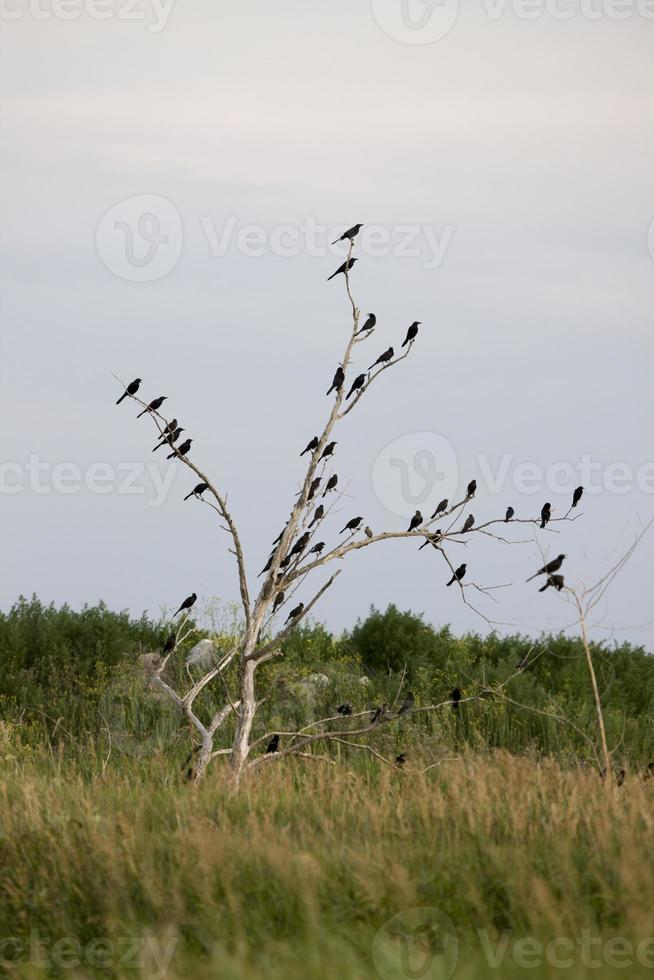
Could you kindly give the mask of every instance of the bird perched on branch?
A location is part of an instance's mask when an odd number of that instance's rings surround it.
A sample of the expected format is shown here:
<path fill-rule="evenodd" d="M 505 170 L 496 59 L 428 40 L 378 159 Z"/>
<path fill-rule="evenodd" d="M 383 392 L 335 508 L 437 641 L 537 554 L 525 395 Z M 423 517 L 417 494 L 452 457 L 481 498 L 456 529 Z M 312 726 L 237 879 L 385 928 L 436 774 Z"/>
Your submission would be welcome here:
<path fill-rule="evenodd" d="M 539 589 L 539 592 L 544 592 L 549 586 L 554 587 L 557 591 L 561 591 L 564 586 L 564 577 L 559 574 L 553 574 L 548 576 L 546 583 Z"/>
<path fill-rule="evenodd" d="M 280 735 L 277 733 L 272 736 L 269 742 L 266 749 L 266 754 L 273 754 L 278 752 L 279 745 L 280 739 Z"/>
<path fill-rule="evenodd" d="M 450 699 L 452 703 L 452 708 L 455 712 L 459 710 L 459 703 L 462 697 L 460 689 L 456 686 L 452 691 L 450 695 Z"/>
<path fill-rule="evenodd" d="M 137 416 L 137 419 L 143 415 L 149 412 L 156 411 L 160 408 L 163 403 L 167 398 L 167 396 L 160 396 L 149 403 L 147 407 L 142 410 Z"/>
<path fill-rule="evenodd" d="M 310 535 L 308 531 L 305 531 L 297 540 L 287 557 L 288 561 L 296 555 L 301 554 L 309 541 Z"/>
<path fill-rule="evenodd" d="M 202 482 L 196 485 L 191 492 L 184 497 L 184 501 L 188 500 L 192 496 L 200 497 L 209 487 L 208 483 Z"/>
<path fill-rule="evenodd" d="M 197 599 L 197 594 L 194 592 L 184 600 L 178 609 L 173 615 L 173 618 L 181 612 L 190 610 L 195 603 Z"/>
<path fill-rule="evenodd" d="M 309 555 L 314 554 L 320 555 L 324 549 L 325 545 L 325 542 L 318 542 L 308 553 Z"/>
<path fill-rule="evenodd" d="M 467 487 L 467 499 L 471 499 L 475 495 L 477 487 L 476 479 L 472 479 L 469 483 Z"/>
<path fill-rule="evenodd" d="M 339 533 L 344 533 L 342 532 L 349 531 L 354 532 L 359 528 L 363 520 L 363 517 L 356 517 L 351 519 Z"/>
<path fill-rule="evenodd" d="M 331 385 L 326 394 L 329 395 L 333 391 L 340 391 L 345 379 L 345 374 L 343 369 L 340 365 L 336 371 Z"/>
<path fill-rule="evenodd" d="M 319 442 L 318 436 L 314 436 L 303 451 L 299 454 L 302 456 L 308 452 L 312 452 L 316 450 L 318 446 Z"/>
<path fill-rule="evenodd" d="M 285 595 L 284 591 L 279 591 L 276 596 L 273 605 L 272 614 L 274 615 L 278 610 L 285 600 Z"/>
<path fill-rule="evenodd" d="M 142 381 L 143 380 L 139 378 L 137 378 L 127 385 L 126 389 L 116 402 L 116 405 L 120 404 L 125 398 L 129 396 L 131 397 L 135 395 L 139 388 Z"/>
<path fill-rule="evenodd" d="M 175 418 L 168 423 L 161 434 L 161 438 L 164 438 L 172 433 L 177 429 L 178 425 L 177 419 Z"/>
<path fill-rule="evenodd" d="M 540 526 L 543 530 L 551 518 L 551 507 L 550 503 L 545 503 L 541 511 L 541 522 Z"/>
<path fill-rule="evenodd" d="M 439 528 L 435 530 L 435 531 L 427 535 L 427 538 L 424 543 L 420 545 L 418 550 L 421 550 L 427 546 L 431 544 L 435 548 L 442 537 L 442 533 Z"/>
<path fill-rule="evenodd" d="M 418 333 L 418 328 L 422 321 L 414 321 L 408 329 L 405 340 L 402 344 L 402 348 L 414 340 Z"/>
<path fill-rule="evenodd" d="M 164 655 L 173 651 L 176 645 L 176 636 L 173 632 L 167 639 L 162 651 Z"/>
<path fill-rule="evenodd" d="M 321 482 L 321 477 L 315 477 L 310 485 L 310 486 L 307 498 L 307 502 L 311 501 Z"/>
<path fill-rule="evenodd" d="M 275 549 L 274 548 L 266 564 L 259 574 L 258 577 L 259 577 L 269 570 L 272 566 L 275 554 Z"/>
<path fill-rule="evenodd" d="M 418 528 L 423 522 L 423 518 L 420 510 L 417 510 L 411 519 L 410 523 L 407 534 Z"/>
<path fill-rule="evenodd" d="M 193 441 L 190 437 L 178 446 L 179 447 L 174 448 L 173 452 L 167 456 L 167 460 L 177 456 L 181 457 L 187 455 L 191 447 Z"/>
<path fill-rule="evenodd" d="M 336 712 L 343 716 L 348 716 L 352 715 L 352 706 L 348 701 L 336 707 Z"/>
<path fill-rule="evenodd" d="M 398 717 L 411 711 L 414 706 L 415 702 L 415 698 L 413 692 L 409 691 L 398 711 L 397 714 Z"/>
<path fill-rule="evenodd" d="M 308 528 L 311 528 L 324 517 L 325 507 L 321 503 L 315 510 L 311 521 L 308 526 Z"/>
<path fill-rule="evenodd" d="M 464 523 L 460 532 L 458 533 L 465 533 L 469 531 L 474 525 L 475 520 L 473 514 L 469 514 Z"/>
<path fill-rule="evenodd" d="M 573 493 L 573 498 L 571 506 L 573 509 L 577 506 L 581 499 L 584 491 L 584 486 L 578 486 Z"/>
<path fill-rule="evenodd" d="M 372 313 L 369 313 L 366 320 L 363 325 L 357 332 L 356 336 L 364 332 L 369 332 L 373 330 L 376 324 L 376 315 Z"/>
<path fill-rule="evenodd" d="M 383 719 L 386 714 L 387 710 L 387 703 L 385 702 L 379 707 L 375 708 L 372 712 L 369 720 L 369 724 L 373 725 L 382 719 Z"/>
<path fill-rule="evenodd" d="M 289 614 L 287 618 L 286 623 L 290 622 L 292 620 L 297 618 L 301 615 L 304 610 L 304 603 L 301 603 L 293 609 Z"/>
<path fill-rule="evenodd" d="M 326 445 L 319 459 L 319 462 L 333 455 L 336 444 L 337 446 L 337 441 L 332 441 Z"/>
<path fill-rule="evenodd" d="M 328 481 L 322 495 L 323 499 L 328 492 L 335 489 L 337 485 L 338 481 L 338 474 L 333 474 Z"/>
<path fill-rule="evenodd" d="M 449 500 L 445 498 L 440 501 L 431 517 L 431 521 L 437 516 L 442 513 L 447 509 Z"/>
<path fill-rule="evenodd" d="M 382 353 L 374 363 L 370 366 L 368 370 L 370 371 L 376 366 L 380 364 L 385 364 L 389 362 L 393 358 L 394 354 L 394 350 L 392 346 Z"/>
<path fill-rule="evenodd" d="M 560 554 L 542 567 L 535 573 L 526 580 L 528 582 L 539 575 L 543 574 L 548 575 L 557 572 L 561 567 L 566 555 L 564 554 Z"/>
<path fill-rule="evenodd" d="M 506 511 L 505 518 L 505 522 L 510 522 L 513 517 L 515 512 L 513 507 L 509 506 Z"/>
<path fill-rule="evenodd" d="M 177 440 L 181 434 L 185 429 L 182 427 L 178 427 L 168 434 L 164 433 L 164 436 L 158 444 L 153 448 L 152 452 L 156 451 L 163 446 L 172 446 Z"/>
<path fill-rule="evenodd" d="M 366 379 L 366 374 L 359 374 L 355 379 L 347 396 L 347 400 L 357 391 L 363 387 L 365 383 Z"/>
<path fill-rule="evenodd" d="M 467 567 L 466 563 L 462 563 L 455 571 L 450 579 L 447 584 L 448 587 L 452 585 L 455 581 L 460 582 L 466 574 Z"/>
<path fill-rule="evenodd" d="M 401 768 L 405 764 L 406 760 L 406 753 L 402 752 L 395 757 L 395 762 L 397 766 Z"/>
<path fill-rule="evenodd" d="M 327 281 L 329 281 L 339 274 L 345 274 L 345 272 L 349 272 L 352 268 L 354 264 L 359 259 L 352 257 L 344 262 L 332 275 L 328 277 Z"/>
<path fill-rule="evenodd" d="M 331 243 L 333 245 L 346 240 L 351 242 L 358 234 L 363 225 L 362 223 L 358 223 L 353 226 L 345 231 L 341 236 Z"/>

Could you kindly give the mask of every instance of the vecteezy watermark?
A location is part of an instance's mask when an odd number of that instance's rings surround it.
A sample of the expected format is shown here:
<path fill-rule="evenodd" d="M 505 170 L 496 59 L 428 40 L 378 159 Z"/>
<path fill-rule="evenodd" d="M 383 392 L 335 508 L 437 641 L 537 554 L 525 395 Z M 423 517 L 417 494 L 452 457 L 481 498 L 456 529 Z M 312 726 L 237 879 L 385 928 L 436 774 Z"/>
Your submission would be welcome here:
<path fill-rule="evenodd" d="M 99 223 L 96 233 L 96 246 L 99 257 L 105 266 L 118 277 L 133 282 L 147 282 L 160 279 L 174 269 L 182 253 L 183 233 L 180 215 L 174 204 L 162 196 L 145 194 L 126 199 L 109 209 Z"/>
<path fill-rule="evenodd" d="M 645 20 L 654 20 L 654 0 L 482 0 L 480 7 L 484 15 L 491 21 L 496 22 L 509 15 L 523 21 L 547 19 L 558 21 L 567 21 L 573 18 L 581 18 L 590 21 L 604 20 L 621 21 L 637 16 Z M 455 25 L 459 10 L 459 0 L 370 0 L 374 19 L 383 32 L 392 39 L 405 44 L 430 44 L 446 36 Z"/>
<path fill-rule="evenodd" d="M 116 20 L 120 21 L 146 23 L 149 33 L 159 33 L 164 29 L 170 17 L 175 0 L 0 0 L 0 20 L 11 21 L 30 19 L 41 21 L 59 20 L 64 21 L 73 21 L 84 17 L 96 21 Z"/>
<path fill-rule="evenodd" d="M 405 978 L 412 980 L 446 980 L 452 977 L 458 963 L 458 940 L 452 921 L 437 909 L 428 907 L 420 907 L 402 911 L 391 918 L 376 933 L 372 945 L 372 954 L 375 967 L 382 980 L 399 980 Z"/>
<path fill-rule="evenodd" d="M 83 943 L 75 936 L 66 936 L 55 939 L 42 935 L 38 929 L 32 929 L 26 938 L 8 937 L 0 938 L 0 969 L 10 974 L 28 965 L 37 971 L 57 972 L 84 969 L 98 970 L 123 975 L 123 971 L 139 971 L 139 975 L 155 980 L 162 980 L 167 974 L 178 942 L 177 938 L 171 937 L 163 943 L 151 936 L 141 937 L 122 937 L 112 940 L 105 937 L 98 937 Z"/>
<path fill-rule="evenodd" d="M 508 501 L 510 495 L 570 494 L 581 484 L 586 495 L 605 493 L 624 495 L 636 491 L 654 495 L 654 460 L 647 460 L 638 465 L 617 461 L 606 463 L 595 460 L 591 454 L 583 453 L 574 463 L 558 461 L 545 467 L 532 461 L 519 460 L 509 453 L 494 459 L 483 453 L 472 455 L 464 473 L 452 444 L 443 434 L 432 432 L 417 432 L 400 436 L 384 447 L 374 460 L 371 470 L 371 483 L 376 497 L 390 513 L 406 519 L 423 506 L 436 506 L 440 499 L 448 498 L 451 502 L 462 498 L 467 483 L 474 477 L 478 484 L 478 495 L 503 495 Z"/>
<path fill-rule="evenodd" d="M 11 496 L 26 492 L 41 496 L 55 494 L 68 496 L 85 492 L 95 495 L 148 495 L 148 507 L 160 507 L 168 497 L 177 472 L 171 467 L 166 468 L 155 462 L 122 462 L 115 464 L 104 462 L 92 462 L 84 468 L 73 462 L 64 461 L 53 464 L 32 453 L 25 461 L 0 461 L 0 494 Z"/>
<path fill-rule="evenodd" d="M 101 261 L 115 275 L 132 282 L 146 282 L 160 279 L 174 269 L 181 257 L 184 240 L 181 218 L 175 204 L 158 195 L 142 194 L 122 201 L 104 213 L 96 232 L 96 248 Z M 267 227 L 259 224 L 243 223 L 235 215 L 227 215 L 220 222 L 207 213 L 197 217 L 199 231 L 211 257 L 220 258 L 233 254 L 254 258 L 269 254 L 288 259 L 303 254 L 313 257 L 333 256 L 342 260 L 346 248 L 336 241 L 348 226 L 327 226 L 309 215 L 298 224 L 284 224 Z M 421 260 L 423 268 L 429 271 L 437 269 L 442 265 L 454 234 L 454 225 L 406 224 L 399 223 L 387 226 L 376 224 L 365 225 L 357 238 L 357 253 L 373 257 L 389 256 Z"/>

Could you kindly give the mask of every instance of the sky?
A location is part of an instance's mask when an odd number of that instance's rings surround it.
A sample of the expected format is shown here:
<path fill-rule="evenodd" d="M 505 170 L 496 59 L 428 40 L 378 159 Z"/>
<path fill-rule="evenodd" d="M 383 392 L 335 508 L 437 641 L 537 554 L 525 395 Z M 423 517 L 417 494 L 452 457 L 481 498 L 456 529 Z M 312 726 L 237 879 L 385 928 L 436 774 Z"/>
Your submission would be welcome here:
<path fill-rule="evenodd" d="M 338 563 L 342 572 L 315 612 L 336 633 L 390 601 L 458 631 L 538 633 L 570 626 L 572 613 L 560 597 L 524 581 L 547 558 L 564 551 L 566 581 L 580 589 L 600 579 L 654 517 L 652 318 L 654 294 L 654 153 L 653 104 L 654 3 L 643 0 L 488 0 L 473 4 L 416 0 L 221 3 L 197 0 L 2 0 L 2 183 L 6 192 L 0 236 L 4 274 L 0 352 L 2 562 L 0 608 L 6 612 L 22 593 L 74 607 L 103 600 L 112 608 L 159 615 L 196 590 L 203 603 L 235 601 L 239 593 L 228 539 L 209 508 L 183 498 L 196 480 L 177 462 L 152 453 L 154 427 L 127 402 L 115 407 L 122 380 L 141 376 L 146 399 L 166 393 L 169 407 L 193 439 L 193 458 L 225 492 L 242 537 L 251 589 L 305 474 L 299 452 L 326 421 L 331 402 L 324 397 L 352 326 L 342 277 L 326 282 L 346 253 L 330 243 L 347 225 L 363 222 L 351 284 L 358 306 L 378 316 L 376 332 L 357 348 L 353 372 L 366 369 L 390 343 L 397 349 L 413 319 L 423 324 L 409 358 L 381 376 L 338 428 L 335 468 L 344 491 L 320 534 L 331 545 L 348 518 L 361 514 L 375 531 L 404 529 L 417 506 L 425 513 L 476 477 L 479 489 L 471 508 L 479 521 L 502 516 L 507 506 L 530 518 L 549 500 L 555 517 L 566 513 L 574 486 L 587 488 L 576 519 L 539 531 L 526 524 L 506 531 L 514 546 L 477 535 L 451 549 L 452 561 L 466 560 L 469 580 L 493 593 L 468 592 L 476 611 L 445 585 L 448 569 L 437 554 L 410 541 L 382 542 Z M 651 581 L 653 531 L 644 539 L 592 618 L 595 638 L 654 645 Z M 297 595 L 307 602 L 326 578 L 324 570 Z"/>

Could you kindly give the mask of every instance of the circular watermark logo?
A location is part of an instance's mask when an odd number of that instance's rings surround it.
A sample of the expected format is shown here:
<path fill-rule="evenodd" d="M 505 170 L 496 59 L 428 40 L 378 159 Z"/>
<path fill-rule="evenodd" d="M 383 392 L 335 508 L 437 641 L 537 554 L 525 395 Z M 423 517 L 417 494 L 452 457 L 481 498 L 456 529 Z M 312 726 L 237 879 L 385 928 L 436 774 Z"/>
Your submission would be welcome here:
<path fill-rule="evenodd" d="M 447 915 L 432 907 L 420 907 L 402 911 L 391 918 L 376 933 L 372 946 L 373 963 L 382 980 L 449 980 L 455 971 L 458 960 L 459 945 L 454 925 Z"/>
<path fill-rule="evenodd" d="M 165 198 L 157 195 L 138 195 L 118 203 L 103 215 L 96 232 L 96 248 L 101 261 L 113 273 L 122 279 L 134 282 L 148 282 L 163 278 L 176 266 L 181 254 L 183 242 L 183 233 L 180 215 L 175 205 Z"/>
<path fill-rule="evenodd" d="M 390 38 L 405 44 L 415 45 L 432 43 L 442 38 L 454 27 L 459 12 L 459 0 L 371 0 L 372 14 L 379 27 Z"/>
<path fill-rule="evenodd" d="M 435 508 L 440 499 L 454 497 L 458 482 L 458 460 L 453 446 L 444 436 L 434 432 L 417 432 L 400 436 L 387 445 L 379 454 L 373 463 L 371 474 L 373 490 L 378 499 L 391 514 L 407 519 L 419 508 Z"/>

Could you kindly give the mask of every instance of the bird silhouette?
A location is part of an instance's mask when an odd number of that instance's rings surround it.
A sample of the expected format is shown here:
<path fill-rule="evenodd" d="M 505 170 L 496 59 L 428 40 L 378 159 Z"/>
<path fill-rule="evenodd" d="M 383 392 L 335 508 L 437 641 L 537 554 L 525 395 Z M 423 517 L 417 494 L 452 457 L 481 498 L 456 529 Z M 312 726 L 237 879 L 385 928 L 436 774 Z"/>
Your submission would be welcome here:
<path fill-rule="evenodd" d="M 445 498 L 439 502 L 435 511 L 431 516 L 431 521 L 437 516 L 442 513 L 447 509 L 449 500 Z"/>
<path fill-rule="evenodd" d="M 308 528 L 311 528 L 323 518 L 325 510 L 324 506 L 321 503 L 315 510 L 311 521 L 308 526 Z"/>
<path fill-rule="evenodd" d="M 329 281 L 339 274 L 344 274 L 350 271 L 355 263 L 359 259 L 355 258 L 350 258 L 343 263 L 333 274 L 328 277 L 327 281 Z"/>
<path fill-rule="evenodd" d="M 336 444 L 337 446 L 337 441 L 332 441 L 326 445 L 319 459 L 319 462 L 333 455 Z"/>
<path fill-rule="evenodd" d="M 409 691 L 398 711 L 397 714 L 398 717 L 411 711 L 414 706 L 415 702 L 415 698 L 413 692 Z"/>
<path fill-rule="evenodd" d="M 166 654 L 173 651 L 176 645 L 176 636 L 173 632 L 167 639 L 164 645 L 162 653 Z"/>
<path fill-rule="evenodd" d="M 323 499 L 328 492 L 335 489 L 337 485 L 338 481 L 338 474 L 333 474 L 328 481 L 322 495 Z"/>
<path fill-rule="evenodd" d="M 310 539 L 310 535 L 308 531 L 305 531 L 297 540 L 287 557 L 290 561 L 295 555 L 301 554 Z"/>
<path fill-rule="evenodd" d="M 579 486 L 574 490 L 573 497 L 571 507 L 574 508 L 577 506 L 581 499 L 584 491 L 584 486 Z"/>
<path fill-rule="evenodd" d="M 540 528 L 543 530 L 551 518 L 551 507 L 550 503 L 545 503 L 541 511 L 541 521 Z"/>
<path fill-rule="evenodd" d="M 285 595 L 284 591 L 279 591 L 275 597 L 273 605 L 272 614 L 274 615 L 278 610 L 285 600 Z"/>
<path fill-rule="evenodd" d="M 402 348 L 414 340 L 418 333 L 418 328 L 422 321 L 414 321 L 408 329 L 405 340 L 402 344 Z"/>
<path fill-rule="evenodd" d="M 466 563 L 462 563 L 456 570 L 447 584 L 448 587 L 452 585 L 455 581 L 460 582 L 466 574 L 467 567 Z"/>
<path fill-rule="evenodd" d="M 320 555 L 324 549 L 325 545 L 325 542 L 318 542 L 307 554 L 315 554 Z"/>
<path fill-rule="evenodd" d="M 418 550 L 421 550 L 431 544 L 436 547 L 438 543 L 442 537 L 442 533 L 439 528 L 435 530 L 435 531 L 427 535 L 427 538 L 424 543 L 420 545 Z"/>
<path fill-rule="evenodd" d="M 402 752 L 395 757 L 395 762 L 398 767 L 402 767 L 406 761 L 406 753 Z"/>
<path fill-rule="evenodd" d="M 455 712 L 459 710 L 459 703 L 462 697 L 460 689 L 456 686 L 452 691 L 450 695 L 450 699 L 452 703 L 452 708 Z"/>
<path fill-rule="evenodd" d="M 469 483 L 467 487 L 467 499 L 471 498 L 475 495 L 477 487 L 476 479 L 472 479 Z"/>
<path fill-rule="evenodd" d="M 286 623 L 288 623 L 292 620 L 298 618 L 302 613 L 304 609 L 304 603 L 301 603 L 293 609 L 292 609 L 287 618 Z"/>
<path fill-rule="evenodd" d="M 352 241 L 358 234 L 363 225 L 362 223 L 358 223 L 353 226 L 345 231 L 342 235 L 330 244 L 334 245 L 340 242 L 348 240 L 348 241 Z"/>
<path fill-rule="evenodd" d="M 564 577 L 559 574 L 552 574 L 548 576 L 546 583 L 539 589 L 539 593 L 545 591 L 549 586 L 554 587 L 557 591 L 561 591 L 564 587 Z"/>
<path fill-rule="evenodd" d="M 130 383 L 129 383 L 124 392 L 119 398 L 116 402 L 116 405 L 120 404 L 125 398 L 129 396 L 131 397 L 135 395 L 139 388 L 142 381 L 143 380 L 139 378 L 137 378 Z"/>
<path fill-rule="evenodd" d="M 360 374 L 355 378 L 346 400 L 350 398 L 353 394 L 364 386 L 366 379 L 366 374 Z"/>
<path fill-rule="evenodd" d="M 464 523 L 459 533 L 465 533 L 469 531 L 474 525 L 475 520 L 473 514 L 469 514 Z"/>
<path fill-rule="evenodd" d="M 369 313 L 366 320 L 361 328 L 357 332 L 356 336 L 364 332 L 368 332 L 373 330 L 376 324 L 376 315 L 372 313 Z"/>
<path fill-rule="evenodd" d="M 392 346 L 382 353 L 374 363 L 370 366 L 368 370 L 370 371 L 376 366 L 380 364 L 386 364 L 393 358 L 394 354 L 394 350 Z"/>
<path fill-rule="evenodd" d="M 509 506 L 506 511 L 505 518 L 505 522 L 510 522 L 513 517 L 515 512 L 513 507 Z"/>
<path fill-rule="evenodd" d="M 278 752 L 279 745 L 280 739 L 280 735 L 277 733 L 272 736 L 269 742 L 266 749 L 266 754 L 273 754 Z"/>
<path fill-rule="evenodd" d="M 307 498 L 307 502 L 312 500 L 312 499 L 320 485 L 321 481 L 321 477 L 315 477 L 310 485 L 310 486 Z"/>
<path fill-rule="evenodd" d="M 363 517 L 356 517 L 351 519 L 339 533 L 342 533 L 349 530 L 353 532 L 357 530 L 360 526 L 363 520 Z"/>
<path fill-rule="evenodd" d="M 188 500 L 192 496 L 201 496 L 209 487 L 208 483 L 202 482 L 196 485 L 191 492 L 184 497 L 184 501 Z"/>
<path fill-rule="evenodd" d="M 163 403 L 167 398 L 167 396 L 160 396 L 149 403 L 147 407 L 145 408 L 137 415 L 137 419 L 149 412 L 156 411 L 160 408 Z"/>
<path fill-rule="evenodd" d="M 348 701 L 336 707 L 336 712 L 343 716 L 350 716 L 352 713 L 352 706 Z"/>
<path fill-rule="evenodd" d="M 172 432 L 165 434 L 163 439 L 153 448 L 152 452 L 156 451 L 163 446 L 172 446 L 177 440 L 183 431 L 186 430 L 182 427 L 177 427 Z"/>
<path fill-rule="evenodd" d="M 410 522 L 407 533 L 411 532 L 419 527 L 423 522 L 423 518 L 421 512 L 417 509 Z"/>
<path fill-rule="evenodd" d="M 345 374 L 343 369 L 340 365 L 336 371 L 331 385 L 326 394 L 329 395 L 333 391 L 340 391 L 345 379 Z"/>
<path fill-rule="evenodd" d="M 180 457 L 187 455 L 191 447 L 193 441 L 190 437 L 182 443 L 177 447 L 173 451 L 166 459 L 170 459 L 177 456 Z"/>
<path fill-rule="evenodd" d="M 192 594 L 185 599 L 177 610 L 173 615 L 173 618 L 181 612 L 190 610 L 195 603 L 197 599 L 197 595 L 194 591 Z"/>
<path fill-rule="evenodd" d="M 559 554 L 558 556 L 547 563 L 543 566 L 535 573 L 526 580 L 528 582 L 539 575 L 543 574 L 548 575 L 557 572 L 561 567 L 566 555 L 564 554 Z"/>
<path fill-rule="evenodd" d="M 318 446 L 319 442 L 318 436 L 314 436 L 303 451 L 299 454 L 302 456 L 308 452 L 312 452 L 316 450 Z"/>

